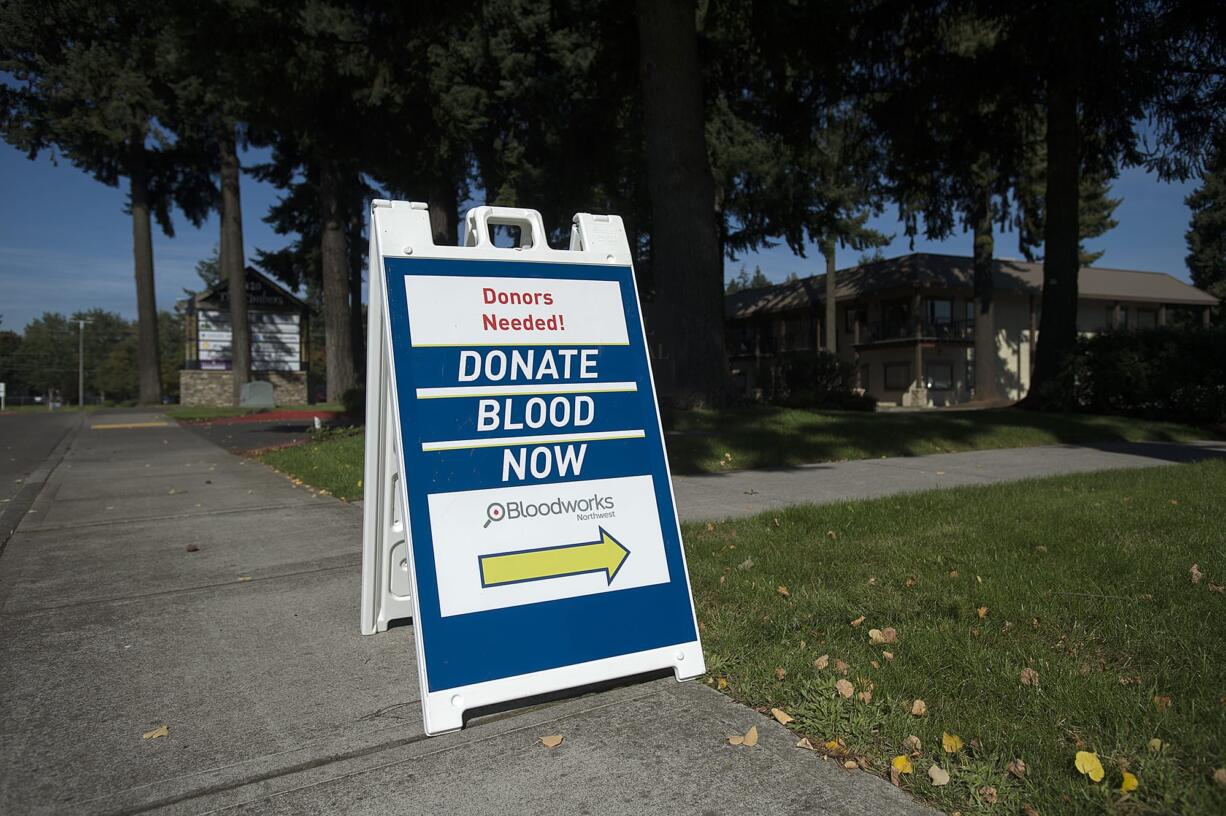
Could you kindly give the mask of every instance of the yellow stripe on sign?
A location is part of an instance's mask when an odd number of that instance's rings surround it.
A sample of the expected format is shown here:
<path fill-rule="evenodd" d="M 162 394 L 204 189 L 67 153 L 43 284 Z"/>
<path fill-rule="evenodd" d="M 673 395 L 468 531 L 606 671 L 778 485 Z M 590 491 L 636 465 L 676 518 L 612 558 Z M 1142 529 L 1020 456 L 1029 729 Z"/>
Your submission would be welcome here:
<path fill-rule="evenodd" d="M 483 587 L 489 587 L 603 571 L 610 585 L 631 552 L 602 528 L 599 528 L 600 539 L 592 542 L 480 556 L 481 579 Z"/>
<path fill-rule="evenodd" d="M 169 427 L 171 423 L 163 421 L 152 421 L 148 422 L 126 423 L 95 424 L 91 425 L 91 429 L 132 429 L 162 427 Z"/>

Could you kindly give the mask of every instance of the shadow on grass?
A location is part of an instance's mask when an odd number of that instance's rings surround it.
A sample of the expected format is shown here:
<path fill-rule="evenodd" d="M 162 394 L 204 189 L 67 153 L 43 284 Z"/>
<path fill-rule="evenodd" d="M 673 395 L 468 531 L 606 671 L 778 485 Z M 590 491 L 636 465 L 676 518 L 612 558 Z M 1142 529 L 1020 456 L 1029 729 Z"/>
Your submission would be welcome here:
<path fill-rule="evenodd" d="M 722 472 L 748 468 L 778 468 L 821 462 L 1053 444 L 1087 445 L 1136 442 L 1177 443 L 1219 436 L 1213 431 L 1175 424 L 1107 416 L 1035 413 L 1010 408 L 956 412 L 918 412 L 896 413 L 817 412 L 772 407 L 681 413 L 667 439 L 671 467 L 678 474 Z"/>

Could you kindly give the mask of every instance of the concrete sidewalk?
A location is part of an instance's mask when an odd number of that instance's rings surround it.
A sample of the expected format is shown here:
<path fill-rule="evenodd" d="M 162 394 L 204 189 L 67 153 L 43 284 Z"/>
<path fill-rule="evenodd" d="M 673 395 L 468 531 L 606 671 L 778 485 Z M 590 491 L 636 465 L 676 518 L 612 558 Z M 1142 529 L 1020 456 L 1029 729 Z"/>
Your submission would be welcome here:
<path fill-rule="evenodd" d="M 1226 441 L 1208 441 L 1187 444 L 1161 443 L 1111 443 L 1093 446 L 1057 445 L 816 464 L 798 467 L 693 476 L 674 476 L 673 481 L 680 516 L 687 521 L 733 518 L 802 503 L 823 503 L 874 498 L 933 489 L 1014 481 L 1022 479 L 1107 470 L 1135 468 L 1226 458 Z"/>
<path fill-rule="evenodd" d="M 638 682 L 479 718 L 461 732 L 430 739 L 422 734 L 410 625 L 368 639 L 357 634 L 360 510 L 296 487 L 260 465 L 235 457 L 159 415 L 93 414 L 69 441 L 0 560 L 0 813 L 195 813 L 227 810 L 260 813 L 560 813 L 931 814 L 881 779 L 838 767 L 794 746 L 795 738 L 780 726 L 702 685 L 663 679 Z M 758 748 L 729 747 L 725 738 L 755 724 L 762 734 Z M 555 732 L 566 736 L 561 746 L 549 751 L 536 741 Z M 170 735 L 145 741 L 141 734 L 165 724 Z"/>

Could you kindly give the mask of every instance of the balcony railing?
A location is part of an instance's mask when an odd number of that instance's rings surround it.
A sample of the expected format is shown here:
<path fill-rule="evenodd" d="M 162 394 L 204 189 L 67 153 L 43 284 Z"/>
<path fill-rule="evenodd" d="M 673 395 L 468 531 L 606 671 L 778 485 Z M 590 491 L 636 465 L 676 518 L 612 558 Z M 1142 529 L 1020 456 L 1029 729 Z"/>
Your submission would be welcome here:
<path fill-rule="evenodd" d="M 860 344 L 879 343 L 915 339 L 916 335 L 916 324 L 912 321 L 900 321 L 896 322 L 884 321 L 861 325 Z M 969 341 L 974 339 L 974 320 L 954 321 L 933 321 L 925 320 L 920 327 L 921 339 L 943 341 Z"/>

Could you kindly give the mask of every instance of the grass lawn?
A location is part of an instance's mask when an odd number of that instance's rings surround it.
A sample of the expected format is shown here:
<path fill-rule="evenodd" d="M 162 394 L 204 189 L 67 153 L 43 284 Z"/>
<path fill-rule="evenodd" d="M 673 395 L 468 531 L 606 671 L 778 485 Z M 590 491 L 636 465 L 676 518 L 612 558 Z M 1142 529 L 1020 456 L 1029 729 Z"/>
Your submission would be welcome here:
<path fill-rule="evenodd" d="M 345 409 L 339 404 L 319 404 L 281 405 L 271 408 L 258 408 L 234 406 L 197 406 L 168 408 L 164 412 L 169 418 L 180 421 L 203 421 L 278 411 L 299 411 L 341 412 Z"/>
<path fill-rule="evenodd" d="M 278 470 L 344 500 L 362 499 L 362 481 L 364 473 L 364 435 L 359 428 L 333 430 L 315 434 L 315 439 L 305 444 L 272 450 L 259 455 L 260 460 Z"/>
<path fill-rule="evenodd" d="M 737 469 L 785 466 L 819 462 L 1064 443 L 1096 443 L 1116 441 L 1187 441 L 1215 436 L 1211 431 L 1178 424 L 1117 417 L 1076 414 L 1051 414 L 1008 409 L 966 411 L 888 412 L 873 413 L 821 411 L 756 406 L 726 410 L 677 412 L 667 443 L 671 465 L 676 473 L 718 472 Z"/>
<path fill-rule="evenodd" d="M 1226 596 L 1219 585 L 1226 585 L 1226 462 L 1218 462 L 1075 476 L 818 507 L 800 507 L 731 522 L 685 525 L 685 541 L 711 684 L 752 707 L 781 709 L 796 720 L 789 726 L 823 752 L 832 739 L 834 762 L 862 758 L 872 774 L 887 775 L 893 757 L 907 754 L 915 772 L 902 776 L 902 787 L 950 812 L 1016 814 L 1028 803 L 1040 813 L 1226 813 L 1226 780 L 1213 782 L 1214 770 L 1226 766 Z M 1078 750 L 1096 752 L 1106 775 L 1097 785 L 1074 769 Z M 946 787 L 933 786 L 927 771 L 935 762 L 951 775 Z M 942 747 L 943 731 L 961 738 L 964 747 L 949 754 Z M 1119 793 L 1124 768 L 1139 780 L 1135 792 Z M 896 629 L 896 642 L 872 645 L 870 629 L 888 635 Z M 1022 779 L 1005 769 L 1016 758 L 1026 763 Z M 1024 668 L 1038 672 L 1035 685 L 1020 682 Z M 854 687 L 846 700 L 835 685 L 843 679 Z M 916 699 L 926 702 L 925 716 L 911 716 Z M 909 736 L 919 737 L 919 751 L 907 748 Z M 1193 581 L 1193 563 L 1204 575 Z"/>

